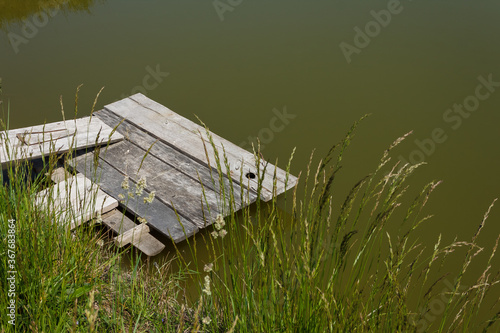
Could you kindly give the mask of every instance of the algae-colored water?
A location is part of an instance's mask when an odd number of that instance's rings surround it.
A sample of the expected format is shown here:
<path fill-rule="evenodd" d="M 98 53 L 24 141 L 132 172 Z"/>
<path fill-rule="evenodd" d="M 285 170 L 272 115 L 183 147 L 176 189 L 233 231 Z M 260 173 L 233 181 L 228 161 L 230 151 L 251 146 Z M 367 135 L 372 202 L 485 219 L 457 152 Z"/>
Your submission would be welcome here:
<path fill-rule="evenodd" d="M 0 2 L 0 76 L 3 80 L 4 101 L 11 102 L 10 126 L 14 128 L 61 120 L 59 96 L 63 96 L 66 116 L 73 114 L 75 88 L 82 83 L 79 101 L 79 115 L 86 116 L 99 89 L 106 86 L 98 102 L 99 107 L 139 91 L 194 121 L 198 115 L 215 133 L 247 148 L 260 136 L 265 157 L 284 166 L 293 148 L 298 147 L 291 172 L 297 174 L 306 167 L 312 148 L 321 156 L 334 143 L 340 140 L 352 123 L 366 113 L 372 114 L 360 127 L 345 160 L 345 165 L 337 181 L 337 193 L 345 193 L 361 177 L 374 169 L 382 152 L 394 139 L 411 130 L 413 134 L 394 154 L 403 161 L 428 163 L 411 182 L 415 187 L 433 179 L 442 179 L 443 183 L 433 196 L 427 211 L 436 214 L 420 237 L 430 247 L 441 233 L 446 244 L 455 238 L 470 239 L 491 201 L 500 195 L 500 45 L 497 41 L 500 30 L 500 1 L 400 1 L 233 1 L 225 7 L 214 7 L 213 1 L 62 1 L 62 8 L 34 6 L 31 1 Z M 500 210 L 499 206 L 491 215 L 479 244 L 491 247 L 500 231 Z"/>

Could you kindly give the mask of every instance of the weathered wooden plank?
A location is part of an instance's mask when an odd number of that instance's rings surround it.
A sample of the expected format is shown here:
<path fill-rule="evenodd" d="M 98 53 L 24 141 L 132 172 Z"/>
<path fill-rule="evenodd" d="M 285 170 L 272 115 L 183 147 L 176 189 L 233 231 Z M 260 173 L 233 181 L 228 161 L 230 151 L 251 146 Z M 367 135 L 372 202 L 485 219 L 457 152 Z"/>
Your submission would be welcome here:
<path fill-rule="evenodd" d="M 150 230 L 148 226 L 142 223 L 138 225 L 115 237 L 114 240 L 115 245 L 120 248 L 134 241 L 140 241 L 143 235 L 144 235 L 148 234 Z"/>
<path fill-rule="evenodd" d="M 68 172 L 64 167 L 59 167 L 55 169 L 52 172 L 50 176 L 53 182 L 58 183 L 62 181 L 64 181 L 71 178 L 73 175 Z"/>
<path fill-rule="evenodd" d="M 137 226 L 135 223 L 122 213 L 116 209 L 115 209 L 107 213 L 102 216 L 103 223 L 119 235 Z M 135 239 L 132 243 L 132 245 L 142 252 L 148 256 L 154 256 L 160 253 L 166 246 L 163 244 L 149 233 L 142 235 L 140 239 Z"/>
<path fill-rule="evenodd" d="M 106 106 L 105 109 L 127 119 L 144 131 L 148 132 L 164 141 L 168 144 L 179 149 L 188 155 L 206 165 L 216 166 L 216 162 L 215 158 L 216 154 L 212 146 L 207 140 L 203 140 L 205 129 L 187 120 L 194 125 L 192 129 L 187 129 L 185 124 L 181 125 L 177 123 L 178 119 L 172 111 L 160 113 L 149 108 L 145 107 L 131 98 L 127 98 Z M 231 152 L 226 150 L 226 154 L 229 164 L 229 170 L 222 164 L 223 171 L 235 181 L 239 181 L 241 173 L 245 174 L 254 174 L 254 178 L 250 177 L 242 183 L 246 187 L 257 191 L 258 183 L 258 174 L 254 157 L 250 160 L 241 154 Z M 273 197 L 273 181 L 272 176 L 264 176 L 261 196 L 263 200 L 268 201 Z M 215 142 L 221 161 L 224 161 L 222 143 L 226 149 L 226 142 Z M 227 141 L 227 146 L 230 146 L 229 141 Z M 245 150 L 239 148 L 240 152 Z"/>
<path fill-rule="evenodd" d="M 94 116 L 99 118 L 108 125 L 114 128 L 125 137 L 125 139 L 140 147 L 145 151 L 149 150 L 149 155 L 153 156 L 195 180 L 201 182 L 203 186 L 211 189 L 220 194 L 221 192 L 219 176 L 216 170 L 213 170 L 182 153 L 138 128 L 131 123 L 121 118 L 108 110 L 104 109 L 94 113 Z M 236 207 L 236 211 L 241 208 L 241 201 L 247 205 L 253 202 L 257 199 L 256 192 L 242 188 L 238 183 L 233 181 L 232 184 Z M 228 196 L 231 191 L 231 186 L 227 177 L 223 177 L 225 195 Z"/>
<path fill-rule="evenodd" d="M 196 224 L 200 228 L 210 224 L 216 217 L 220 213 L 226 216 L 229 212 L 227 204 L 223 202 L 219 195 L 209 188 L 203 189 L 199 182 L 194 180 L 166 164 L 152 155 L 145 156 L 146 152 L 127 140 L 111 146 L 105 151 L 101 151 L 100 157 L 122 173 L 129 176 L 135 183 L 139 182 L 140 178 L 143 177 L 147 180 L 147 191 L 156 191 L 156 198 L 166 204 L 172 206 L 177 212 Z"/>
<path fill-rule="evenodd" d="M 193 132 L 200 132 L 205 141 L 209 140 L 206 134 L 206 130 L 201 126 L 174 112 L 165 106 L 151 99 L 140 93 L 130 96 L 131 99 L 145 107 L 161 114 L 171 121 L 173 121 Z M 277 194 L 280 194 L 296 185 L 297 181 L 296 177 L 288 174 L 288 182 L 285 190 L 285 180 L 287 177 L 286 171 L 269 163 L 266 167 L 263 183 L 269 190 L 273 190 L 273 178 L 276 171 L 277 182 L 276 186 Z M 253 153 L 249 152 L 229 141 L 210 131 L 212 139 L 217 147 L 221 147 L 224 146 L 226 153 L 241 157 L 251 166 L 255 167 L 257 162 Z M 262 172 L 266 161 L 262 160 L 261 163 L 260 169 Z"/>
<path fill-rule="evenodd" d="M 117 208 L 110 211 L 106 213 L 101 215 L 103 223 L 116 233 L 120 234 L 136 226 L 136 224 Z"/>
<path fill-rule="evenodd" d="M 73 177 L 66 182 L 57 184 L 39 192 L 35 198 L 35 205 L 42 207 L 46 207 L 50 204 L 54 211 L 61 211 L 66 208 L 69 198 L 76 197 L 77 193 L 79 189 L 77 183 L 77 178 Z"/>
<path fill-rule="evenodd" d="M 135 215 L 146 219 L 149 226 L 168 236 L 176 242 L 181 241 L 191 236 L 199 230 L 192 222 L 177 213 L 170 207 L 158 200 L 153 200 L 151 204 L 146 204 L 143 199 L 135 196 L 131 198 L 126 197 L 121 205 Z M 122 188 L 122 183 L 124 179 L 125 175 L 114 168 L 103 160 L 99 160 L 99 164 L 95 167 L 93 159 L 94 154 L 92 152 L 80 156 L 70 162 L 70 165 L 101 186 L 102 190 L 116 199 L 119 199 L 119 195 L 123 195 L 127 196 L 127 191 Z M 134 187 L 136 183 L 130 179 L 130 187 Z M 149 191 L 145 190 L 144 195 L 149 195 Z"/>
<path fill-rule="evenodd" d="M 72 194 L 64 199 L 65 203 L 65 209 L 61 209 L 61 221 L 65 221 L 68 220 L 73 221 L 70 226 L 70 229 L 74 229 L 81 224 L 99 215 L 119 206 L 116 200 L 110 197 L 100 190 L 97 185 L 93 184 L 82 175 L 76 175 L 71 179 L 78 179 L 73 183 L 69 192 Z M 62 182 L 56 185 L 60 192 L 62 186 L 67 187 L 68 182 Z M 62 206 L 64 205 L 62 201 L 53 201 Z M 74 191 L 75 187 L 77 189 L 76 194 Z"/>
<path fill-rule="evenodd" d="M 70 228 L 73 229 L 81 224 L 86 222 L 100 214 L 110 211 L 118 206 L 118 202 L 114 199 L 107 195 L 102 191 L 98 190 L 97 196 L 94 202 L 89 203 L 88 206 L 84 205 L 81 200 L 79 202 L 78 200 L 72 201 L 78 208 L 74 210 L 74 213 L 69 211 L 65 214 L 71 214 L 77 217 L 71 225 Z M 92 207 L 94 207 L 95 211 L 92 211 Z"/>
<path fill-rule="evenodd" d="M 33 131 L 26 131 L 22 133 L 18 133 L 16 136 L 23 144 L 27 145 L 31 145 L 40 144 L 49 141 L 53 141 L 58 140 L 63 138 L 67 138 L 75 135 L 75 131 L 70 131 L 66 129 L 62 128 L 63 129 L 58 129 L 50 131 L 37 132 Z"/>
<path fill-rule="evenodd" d="M 118 133 L 112 131 L 114 130 L 97 118 L 93 117 L 85 117 L 79 119 L 63 121 L 36 126 L 0 132 L 0 161 L 3 166 L 12 161 L 26 160 L 38 158 L 45 156 L 51 153 L 63 153 L 72 150 L 80 149 L 103 144 L 115 142 L 123 139 L 122 135 Z"/>
<path fill-rule="evenodd" d="M 70 225 L 70 230 L 98 215 L 106 212 L 118 206 L 118 202 L 100 190 L 98 186 L 82 175 L 78 175 L 72 177 L 66 181 L 62 181 L 38 193 L 35 199 L 35 204 L 41 207 L 47 207 L 53 212 L 59 215 L 59 222 L 72 221 Z"/>
<path fill-rule="evenodd" d="M 118 234 L 122 234 L 127 231 L 136 227 L 135 223 L 122 213 L 116 209 L 113 209 L 102 214 L 102 223 Z M 133 239 L 132 245 L 145 254 L 149 256 L 154 256 L 160 253 L 166 246 L 163 244 L 149 233 L 145 233 L 139 238 Z M 58 168 L 54 169 L 51 175 L 51 179 L 57 184 L 66 180 L 71 180 L 73 176 L 63 166 Z"/>

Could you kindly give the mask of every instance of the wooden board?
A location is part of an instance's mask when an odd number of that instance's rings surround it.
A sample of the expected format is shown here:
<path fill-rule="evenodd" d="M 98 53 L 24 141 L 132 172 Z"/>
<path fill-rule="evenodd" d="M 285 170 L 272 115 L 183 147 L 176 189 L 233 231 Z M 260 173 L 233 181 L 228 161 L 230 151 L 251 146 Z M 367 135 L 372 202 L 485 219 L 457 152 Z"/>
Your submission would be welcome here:
<path fill-rule="evenodd" d="M 140 93 L 130 96 L 131 99 L 147 108 L 159 113 L 189 130 L 193 132 L 200 132 L 203 138 L 207 143 L 209 140 L 205 128 L 193 122 Z M 278 195 L 289 189 L 293 188 L 297 183 L 297 178 L 289 174 L 287 178 L 287 172 L 271 163 L 262 160 L 260 166 L 260 170 L 264 172 L 264 166 L 267 164 L 265 168 L 265 176 L 263 182 L 264 186 L 269 190 L 273 190 L 273 177 L 276 172 L 277 179 L 276 190 Z M 255 167 L 257 161 L 253 153 L 249 152 L 229 141 L 210 131 L 210 134 L 214 142 L 217 147 L 224 147 L 226 153 L 242 158 L 249 167 Z M 231 170 L 239 176 L 238 170 Z"/>
<path fill-rule="evenodd" d="M 53 182 L 58 183 L 62 181 L 64 181 L 71 178 L 73 175 L 66 171 L 67 170 L 63 167 L 59 167 L 55 169 L 54 169 L 50 175 L 51 178 Z"/>
<path fill-rule="evenodd" d="M 102 214 L 102 218 L 103 224 L 118 234 L 121 234 L 136 227 L 135 223 L 122 213 L 116 209 L 111 210 Z M 132 241 L 132 245 L 148 256 L 154 256 L 160 253 L 166 246 L 150 234 L 142 234 L 140 239 L 135 239 Z M 54 169 L 50 177 L 56 184 L 66 180 L 70 179 L 74 176 L 67 171 L 62 167 Z M 40 163 L 36 163 L 39 171 L 42 169 Z"/>
<path fill-rule="evenodd" d="M 148 222 L 149 226 L 168 236 L 176 242 L 182 241 L 186 238 L 191 236 L 198 231 L 198 227 L 192 222 L 176 212 L 171 206 L 167 205 L 159 200 L 154 200 L 149 205 L 143 201 L 143 197 L 139 198 L 135 196 L 132 198 L 128 198 L 127 191 L 122 188 L 122 183 L 126 175 L 121 172 L 105 161 L 100 159 L 98 165 L 95 165 L 93 152 L 79 156 L 71 162 L 71 166 L 100 186 L 105 192 L 116 199 L 120 200 L 120 195 L 124 195 L 125 199 L 120 204 L 133 214 L 145 218 Z M 133 190 L 137 183 L 131 178 L 129 181 L 130 188 Z M 150 192 L 146 188 L 142 196 L 147 196 Z M 108 150 L 113 148 L 109 146 Z"/>
<path fill-rule="evenodd" d="M 16 136 L 23 144 L 28 145 L 32 145 L 41 144 L 48 141 L 55 141 L 63 138 L 67 138 L 75 135 L 75 131 L 70 131 L 64 128 L 56 129 L 56 130 L 40 132 L 30 131 L 26 131 L 22 133 L 18 133 Z"/>
<path fill-rule="evenodd" d="M 142 236 L 148 234 L 150 230 L 147 224 L 142 223 L 138 225 L 115 237 L 114 240 L 115 245 L 120 248 L 133 242 L 136 241 L 140 242 L 142 238 Z"/>
<path fill-rule="evenodd" d="M 121 117 L 125 118 L 143 131 L 147 132 L 206 166 L 215 166 L 215 158 L 216 154 L 210 143 L 204 128 L 140 94 L 137 94 L 106 106 L 104 108 Z M 229 170 L 223 165 L 224 172 L 236 182 L 240 182 L 241 174 L 246 175 L 250 173 L 254 174 L 256 178 L 243 178 L 242 185 L 256 192 L 260 176 L 262 178 L 262 189 L 261 198 L 266 201 L 292 187 L 296 185 L 296 178 L 290 174 L 286 188 L 285 184 L 286 172 L 268 163 L 264 174 L 259 174 L 255 155 L 212 133 L 212 138 L 221 161 L 224 161 L 223 152 L 224 148 L 229 164 Z M 277 176 L 276 183 L 276 193 L 273 193 L 274 177 L 275 171 Z M 265 160 L 258 167 L 261 173 L 264 168 Z"/>
<path fill-rule="evenodd" d="M 146 152 L 128 141 L 123 141 L 108 148 L 105 152 L 101 152 L 100 157 L 107 162 L 124 175 L 127 175 L 137 184 L 142 176 L 146 179 L 148 192 L 156 191 L 156 199 L 173 208 L 181 215 L 192 222 L 200 228 L 210 224 L 216 218 L 217 214 L 227 215 L 228 208 L 222 206 L 225 204 L 219 200 L 219 195 L 209 188 L 203 189 L 199 182 L 193 179 L 164 163 L 162 161 L 151 155 L 144 157 Z"/>
<path fill-rule="evenodd" d="M 126 139 L 142 150 L 134 154 L 143 156 L 149 151 L 147 161 L 151 160 L 149 156 L 156 158 L 157 160 L 152 159 L 159 168 L 163 168 L 159 163 L 163 163 L 169 168 L 174 169 L 197 182 L 201 182 L 205 188 L 209 189 L 221 196 L 223 190 L 226 197 L 231 191 L 231 184 L 227 177 L 222 178 L 224 186 L 222 190 L 220 185 L 219 176 L 216 170 L 210 169 L 204 165 L 190 158 L 176 149 L 153 137 L 149 134 L 142 131 L 131 123 L 122 119 L 108 110 L 102 110 L 95 113 L 94 115 L 113 128 L 117 127 L 117 132 L 121 133 Z M 248 191 L 244 188 L 240 187 L 238 183 L 232 181 L 232 190 L 235 200 L 235 205 L 234 210 L 238 210 L 242 207 L 241 203 L 243 202 L 247 205 L 253 202 L 257 199 L 256 192 L 252 191 Z"/>
<path fill-rule="evenodd" d="M 103 223 L 110 228 L 117 234 L 122 234 L 127 231 L 136 227 L 136 224 L 121 212 L 115 209 L 106 214 L 102 216 Z M 133 239 L 132 245 L 145 254 L 149 256 L 154 256 L 160 253 L 166 246 L 163 244 L 149 233 L 142 235 L 140 239 Z"/>
<path fill-rule="evenodd" d="M 113 129 L 95 117 L 86 117 L 78 119 L 64 121 L 0 132 L 0 161 L 3 166 L 12 161 L 27 160 L 38 158 L 45 156 L 51 153 L 63 153 L 72 150 L 80 149 L 119 141 L 123 139 L 122 135 L 113 131 Z"/>
<path fill-rule="evenodd" d="M 58 221 L 72 221 L 69 227 L 72 229 L 85 222 L 118 206 L 118 202 L 100 190 L 98 186 L 82 175 L 80 174 L 60 182 L 38 193 L 35 199 L 35 204 L 42 208 L 47 208 L 56 215 L 59 215 Z"/>

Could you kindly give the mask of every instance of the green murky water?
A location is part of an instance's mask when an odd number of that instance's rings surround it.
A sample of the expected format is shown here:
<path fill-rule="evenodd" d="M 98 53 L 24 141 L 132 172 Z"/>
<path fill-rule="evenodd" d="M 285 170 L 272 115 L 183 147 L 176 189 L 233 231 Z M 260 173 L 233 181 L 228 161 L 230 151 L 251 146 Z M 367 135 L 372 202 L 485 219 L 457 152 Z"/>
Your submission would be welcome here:
<path fill-rule="evenodd" d="M 282 167 L 294 147 L 298 147 L 292 171 L 295 175 L 305 168 L 313 147 L 320 156 L 334 143 L 340 140 L 352 123 L 366 113 L 372 114 L 361 126 L 349 152 L 337 188 L 339 193 L 345 192 L 362 176 L 374 169 L 382 152 L 394 139 L 411 130 L 415 133 L 395 152 L 401 159 L 413 162 L 424 160 L 428 163 L 411 182 L 418 187 L 433 179 L 442 179 L 443 183 L 434 195 L 427 210 L 436 215 L 421 236 L 425 243 L 433 244 L 441 233 L 446 244 L 455 238 L 470 239 L 491 201 L 500 195 L 500 47 L 497 39 L 500 34 L 500 4 L 497 0 L 397 1 L 219 1 L 226 6 L 215 8 L 213 1 L 90 1 L 66 1 L 70 8 L 49 10 L 33 6 L 30 1 L 9 2 L 0 0 L 0 76 L 3 80 L 4 100 L 10 100 L 12 128 L 61 120 L 59 96 L 64 100 L 66 115 L 72 114 L 76 87 L 82 83 L 78 114 L 86 116 L 99 89 L 106 86 L 98 102 L 99 107 L 138 91 L 195 121 L 195 114 L 205 121 L 215 133 L 246 147 L 257 135 L 265 145 L 263 152 L 268 160 L 278 158 Z M 480 243 L 491 247 L 500 230 L 500 210 L 499 206 L 492 214 Z"/>

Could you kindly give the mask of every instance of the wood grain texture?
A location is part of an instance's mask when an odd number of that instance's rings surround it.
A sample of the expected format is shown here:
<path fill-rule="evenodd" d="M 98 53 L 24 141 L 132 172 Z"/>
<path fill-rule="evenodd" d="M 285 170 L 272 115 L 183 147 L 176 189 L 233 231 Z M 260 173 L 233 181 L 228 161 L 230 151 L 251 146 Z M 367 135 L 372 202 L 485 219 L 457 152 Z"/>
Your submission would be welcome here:
<path fill-rule="evenodd" d="M 128 176 L 137 184 L 141 178 L 146 179 L 148 192 L 155 191 L 157 195 L 155 199 L 160 201 L 176 210 L 180 214 L 201 228 L 211 224 L 218 214 L 223 214 L 228 211 L 225 204 L 216 192 L 208 188 L 203 189 L 201 185 L 198 181 L 194 180 L 149 154 L 145 156 L 146 152 L 127 140 L 109 147 L 106 151 L 101 151 L 100 158 L 107 162 L 120 172 Z"/>
<path fill-rule="evenodd" d="M 123 135 L 126 139 L 142 149 L 144 154 L 149 150 L 148 156 L 153 156 L 168 166 L 176 170 L 194 180 L 202 183 L 204 187 L 212 190 L 220 196 L 228 196 L 232 192 L 235 199 L 235 210 L 241 209 L 243 201 L 247 205 L 253 202 L 257 199 L 256 192 L 252 191 L 248 191 L 240 186 L 237 182 L 232 182 L 232 191 L 230 182 L 226 175 L 222 178 L 223 188 L 220 185 L 219 175 L 216 170 L 207 168 L 208 167 L 190 158 L 184 154 L 161 141 L 142 131 L 131 123 L 122 119 L 108 110 L 102 110 L 94 113 L 94 115 L 113 128 L 117 126 L 117 131 Z"/>
<path fill-rule="evenodd" d="M 46 131 L 42 132 L 26 131 L 23 133 L 19 133 L 15 136 L 24 144 L 27 145 L 31 145 L 40 144 L 49 141 L 53 141 L 69 137 L 75 135 L 75 131 L 69 131 L 65 129 L 57 129 L 59 130 Z"/>
<path fill-rule="evenodd" d="M 106 109 L 132 122 L 142 130 L 150 133 L 195 159 L 206 165 L 216 166 L 215 156 L 219 156 L 220 160 L 224 161 L 223 150 L 229 163 L 229 169 L 222 165 L 224 172 L 234 180 L 238 182 L 241 174 L 253 173 L 257 178 L 243 180 L 243 186 L 257 191 L 259 177 L 262 178 L 262 187 L 261 198 L 266 201 L 270 200 L 273 196 L 284 192 L 285 188 L 284 181 L 280 179 L 280 175 L 284 174 L 284 171 L 269 164 L 266 166 L 264 174 L 264 161 L 257 167 L 257 162 L 253 154 L 212 133 L 211 134 L 217 154 L 210 143 L 204 128 L 179 115 L 142 95 L 135 95 L 130 98 L 105 106 Z M 273 193 L 274 180 L 273 178 L 275 170 L 277 174 L 276 187 L 276 193 Z M 289 180 L 291 185 L 294 181 L 293 175 Z M 142 98 L 139 102 L 134 99 Z"/>
<path fill-rule="evenodd" d="M 140 93 L 138 93 L 129 97 L 131 99 L 145 107 L 161 114 L 168 118 L 169 120 L 174 121 L 192 132 L 200 132 L 204 140 L 208 142 L 209 140 L 205 128 L 174 112 L 165 106 L 151 99 Z M 277 194 L 280 194 L 296 185 L 298 179 L 294 176 L 289 174 L 285 190 L 285 181 L 287 177 L 287 172 L 269 162 L 265 168 L 265 174 L 263 183 L 266 188 L 272 191 L 273 187 L 273 177 L 276 172 L 277 183 L 276 186 Z M 249 152 L 229 141 L 210 131 L 210 134 L 214 142 L 217 147 L 223 147 L 228 154 L 234 154 L 235 156 L 239 156 L 251 167 L 255 167 L 257 161 L 253 153 Z M 266 165 L 266 161 L 261 161 L 260 170 L 264 172 L 264 166 Z"/>
<path fill-rule="evenodd" d="M 12 161 L 27 160 L 38 158 L 54 153 L 62 153 L 70 151 L 119 141 L 123 139 L 122 135 L 112 131 L 114 130 L 95 117 L 86 117 L 78 119 L 64 121 L 0 132 L 0 161 L 3 166 Z"/>
<path fill-rule="evenodd" d="M 126 197 L 119 203 L 133 214 L 146 219 L 149 226 L 168 236 L 176 242 L 181 241 L 191 236 L 198 231 L 198 227 L 193 223 L 181 215 L 178 215 L 175 210 L 171 207 L 158 200 L 154 200 L 149 204 L 145 203 L 142 198 L 136 196 L 129 198 L 127 194 L 129 192 L 122 188 L 122 183 L 124 179 L 125 175 L 113 167 L 102 159 L 96 159 L 100 162 L 96 166 L 94 162 L 94 151 L 80 156 L 70 162 L 70 165 L 97 184 L 108 194 L 117 200 L 121 200 L 119 195 L 123 195 Z M 130 178 L 129 183 L 132 190 L 137 184 Z M 150 195 L 148 190 L 144 190 L 144 196 Z"/>

